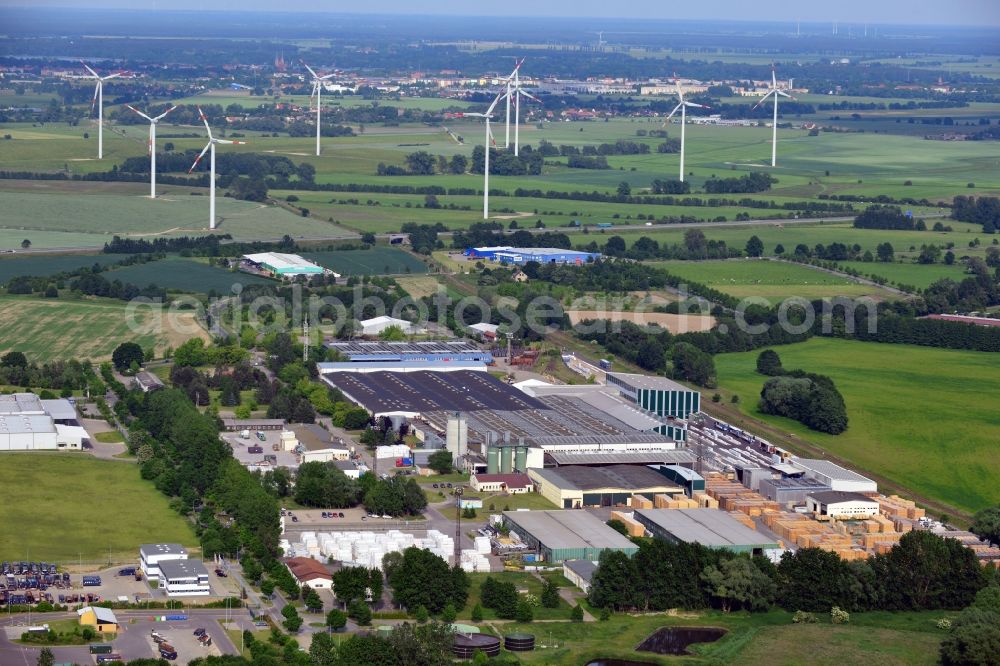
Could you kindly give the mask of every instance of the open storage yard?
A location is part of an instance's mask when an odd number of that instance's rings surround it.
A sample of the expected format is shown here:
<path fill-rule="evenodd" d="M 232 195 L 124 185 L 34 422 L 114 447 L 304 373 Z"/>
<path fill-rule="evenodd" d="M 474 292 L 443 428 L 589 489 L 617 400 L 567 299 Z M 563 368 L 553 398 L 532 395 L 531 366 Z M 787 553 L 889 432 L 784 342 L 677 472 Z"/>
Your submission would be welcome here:
<path fill-rule="evenodd" d="M 794 420 L 758 413 L 757 400 L 766 377 L 755 372 L 755 362 L 760 350 L 715 356 L 720 387 L 741 397 L 740 410 L 818 445 L 862 468 L 873 471 L 905 487 L 971 512 L 1000 501 L 1000 460 L 994 451 L 1000 436 L 995 397 L 1000 394 L 1000 354 L 817 338 L 807 342 L 774 348 L 786 369 L 801 369 L 830 376 L 845 399 L 850 420 L 848 431 L 836 436 L 812 431 Z"/>
<path fill-rule="evenodd" d="M 153 542 L 176 542 L 193 544 L 197 541 L 187 522 L 168 506 L 169 500 L 150 483 L 141 479 L 137 467 L 127 463 L 94 459 L 84 453 L 6 453 L 0 456 L 0 487 L 4 488 L 4 518 L 0 523 L 0 560 L 29 559 L 70 563 L 79 559 L 106 562 L 109 555 L 117 561 L 134 561 L 137 555 L 137 544 Z"/>

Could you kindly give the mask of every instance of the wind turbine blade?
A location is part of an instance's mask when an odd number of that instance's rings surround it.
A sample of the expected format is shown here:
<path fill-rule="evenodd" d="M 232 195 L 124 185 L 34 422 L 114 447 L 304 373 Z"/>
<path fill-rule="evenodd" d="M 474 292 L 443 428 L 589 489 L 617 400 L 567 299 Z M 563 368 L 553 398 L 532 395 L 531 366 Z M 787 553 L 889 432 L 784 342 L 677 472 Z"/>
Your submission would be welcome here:
<path fill-rule="evenodd" d="M 503 91 L 502 90 L 497 96 L 489 107 L 485 115 L 491 115 L 496 106 L 500 100 L 509 95 L 510 94 Z"/>
<path fill-rule="evenodd" d="M 772 89 L 767 92 L 754 106 L 752 110 L 754 110 L 759 107 L 773 94 L 777 92 L 776 90 Z"/>
<path fill-rule="evenodd" d="M 777 87 L 776 78 L 775 67 L 773 63 L 772 64 L 772 89 L 776 89 Z"/>
<path fill-rule="evenodd" d="M 146 119 L 151 122 L 155 122 L 155 120 L 144 113 L 138 110 L 130 105 L 126 104 L 126 107 L 142 117 Z"/>
<path fill-rule="evenodd" d="M 776 93 L 781 96 L 794 100 L 795 98 L 791 95 L 782 91 L 778 90 L 777 89 Z"/>
<path fill-rule="evenodd" d="M 210 140 L 212 139 L 212 135 L 210 127 L 207 121 L 207 118 L 199 106 L 197 108 L 200 118 L 203 122 L 205 126 Z"/>
<path fill-rule="evenodd" d="M 330 74 L 319 77 L 317 77 L 321 80 L 325 80 L 329 79 L 334 76 L 335 76 L 335 73 L 330 73 Z"/>
<path fill-rule="evenodd" d="M 99 93 L 101 86 L 101 82 L 99 78 L 95 88 L 94 95 L 92 101 L 91 114 L 92 116 L 95 109 Z"/>
<path fill-rule="evenodd" d="M 245 145 L 247 142 L 236 140 L 214 139 L 213 138 L 213 142 L 217 144 L 226 144 Z"/>
<path fill-rule="evenodd" d="M 541 103 L 541 100 L 536 97 L 533 95 L 521 89 L 519 89 L 518 94 L 529 98 L 537 102 Z"/>
<path fill-rule="evenodd" d="M 667 117 L 667 121 L 668 120 L 679 110 L 684 106 L 683 102 L 677 104 Z"/>
<path fill-rule="evenodd" d="M 205 147 L 198 156 L 192 165 L 188 172 L 188 173 L 192 173 L 206 153 L 210 149 L 212 145 L 212 141 L 210 140 Z"/>
<path fill-rule="evenodd" d="M 114 73 L 109 75 L 102 77 L 102 80 L 107 80 L 119 77 L 123 75 L 120 73 Z"/>
<path fill-rule="evenodd" d="M 177 105 L 172 106 L 163 113 L 151 120 L 154 122 L 156 122 L 162 119 L 170 113 L 177 108 Z"/>
<path fill-rule="evenodd" d="M 319 77 L 318 76 L 314 70 L 310 67 L 303 61 L 300 61 L 302 65 L 306 68 L 313 77 L 314 79 Z"/>
<path fill-rule="evenodd" d="M 686 102 L 687 101 L 684 102 L 685 106 L 697 108 L 711 108 L 710 106 L 706 105 L 699 104 L 691 102 Z"/>
<path fill-rule="evenodd" d="M 100 78 L 98 74 L 90 67 L 84 62 L 82 60 L 80 61 L 84 68 L 88 70 L 92 75 L 93 77 Z"/>

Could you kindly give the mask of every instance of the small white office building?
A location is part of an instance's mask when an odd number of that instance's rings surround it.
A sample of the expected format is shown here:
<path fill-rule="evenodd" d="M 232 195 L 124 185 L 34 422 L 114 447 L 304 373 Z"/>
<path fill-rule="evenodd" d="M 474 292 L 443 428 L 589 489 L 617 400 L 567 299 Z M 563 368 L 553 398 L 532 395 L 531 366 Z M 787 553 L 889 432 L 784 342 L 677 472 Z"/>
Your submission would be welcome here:
<path fill-rule="evenodd" d="M 150 580 L 157 580 L 160 576 L 160 565 L 165 562 L 173 560 L 188 560 L 188 551 L 182 545 L 174 543 L 166 543 L 164 544 L 144 544 L 140 546 L 140 567 L 145 577 Z"/>
<path fill-rule="evenodd" d="M 183 596 L 208 596 L 211 592 L 209 581 L 209 574 L 203 562 L 199 560 L 180 559 L 161 561 L 159 565 L 159 588 L 165 591 L 169 597 Z"/>
<path fill-rule="evenodd" d="M 806 500 L 807 510 L 817 516 L 826 516 L 837 519 L 867 519 L 879 514 L 879 503 L 870 497 L 858 493 L 838 491 L 826 491 L 809 494 Z"/>

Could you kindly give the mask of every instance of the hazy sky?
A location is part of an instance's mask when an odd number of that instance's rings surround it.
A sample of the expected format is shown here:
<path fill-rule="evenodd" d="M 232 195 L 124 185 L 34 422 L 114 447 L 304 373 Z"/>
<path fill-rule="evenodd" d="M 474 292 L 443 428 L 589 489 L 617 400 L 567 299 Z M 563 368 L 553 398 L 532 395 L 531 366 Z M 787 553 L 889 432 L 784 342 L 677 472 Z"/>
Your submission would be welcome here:
<path fill-rule="evenodd" d="M 0 0 L 0 6 L 40 6 L 86 8 L 175 9 L 311 11 L 362 13 L 477 15 L 505 15 L 542 16 L 692 19 L 837 21 L 855 23 L 1000 25 L 1000 0 L 835 0 L 831 2 L 812 2 L 805 0 L 712 0 L 705 2 L 682 2 L 678 0 L 627 0 L 623 3 L 604 0 L 504 0 L 500 3 L 475 2 L 471 0 L 357 0 L 210 0 Z"/>

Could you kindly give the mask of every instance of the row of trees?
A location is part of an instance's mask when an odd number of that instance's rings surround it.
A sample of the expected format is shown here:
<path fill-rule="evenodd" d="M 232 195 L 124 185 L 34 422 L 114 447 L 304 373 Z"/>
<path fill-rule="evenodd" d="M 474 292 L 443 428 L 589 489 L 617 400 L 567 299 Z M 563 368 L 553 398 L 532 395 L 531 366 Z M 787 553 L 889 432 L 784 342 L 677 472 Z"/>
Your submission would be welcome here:
<path fill-rule="evenodd" d="M 588 599 L 596 606 L 620 610 L 659 611 L 675 608 L 761 611 L 776 605 L 790 611 L 827 612 L 834 606 L 851 611 L 960 609 L 970 604 L 979 592 L 994 580 L 995 571 L 982 568 L 974 552 L 953 539 L 943 538 L 927 531 L 908 532 L 888 553 L 872 556 L 867 561 L 843 561 L 837 554 L 812 547 L 785 553 L 777 565 L 762 557 L 750 557 L 691 543 L 671 543 L 654 539 L 639 539 L 639 552 L 632 558 L 618 551 L 605 552 L 593 577 Z"/>
<path fill-rule="evenodd" d="M 982 225 L 985 233 L 994 233 L 1000 229 L 1000 198 L 983 196 L 979 197 L 963 196 L 957 196 L 953 198 L 952 215 L 954 219 Z"/>

